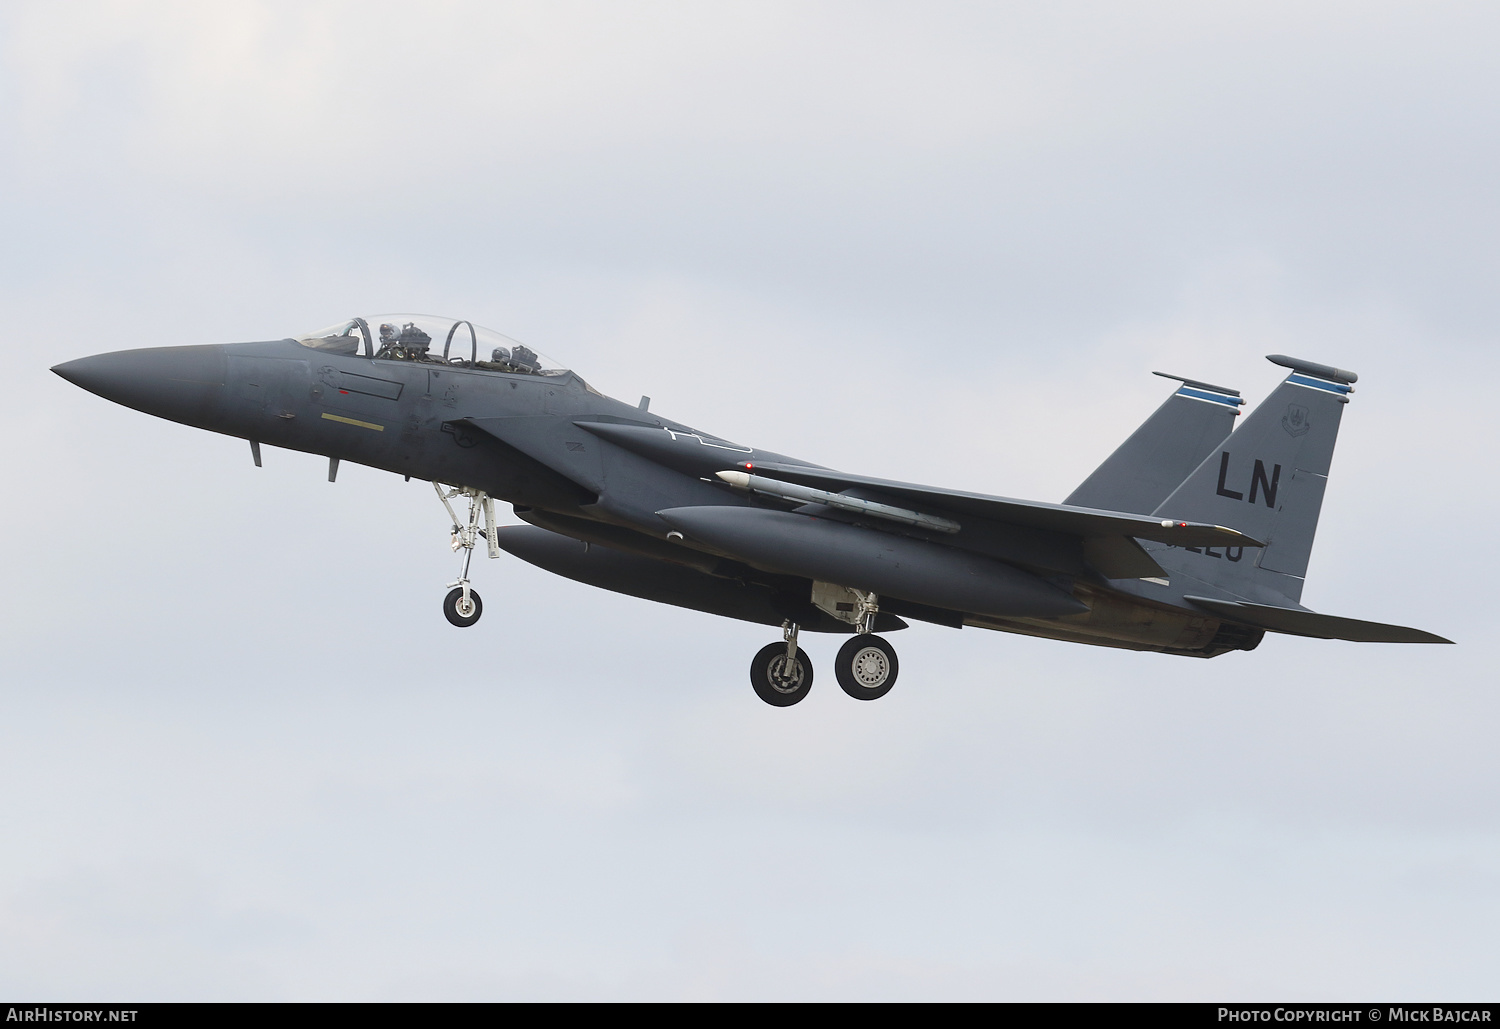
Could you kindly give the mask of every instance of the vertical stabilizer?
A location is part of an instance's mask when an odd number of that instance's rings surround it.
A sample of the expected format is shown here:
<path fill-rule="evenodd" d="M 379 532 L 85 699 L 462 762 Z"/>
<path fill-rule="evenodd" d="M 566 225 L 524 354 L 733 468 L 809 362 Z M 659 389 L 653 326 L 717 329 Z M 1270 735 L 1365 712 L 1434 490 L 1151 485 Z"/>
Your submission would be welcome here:
<path fill-rule="evenodd" d="M 1342 413 L 1358 377 L 1352 372 L 1274 354 L 1267 359 L 1292 370 L 1287 379 L 1152 512 L 1165 517 L 1226 525 L 1266 542 L 1264 549 L 1148 549 L 1173 574 L 1180 572 L 1245 598 L 1300 599 Z"/>
<path fill-rule="evenodd" d="M 1149 515 L 1199 465 L 1206 455 L 1229 435 L 1243 401 L 1237 391 L 1159 372 L 1153 374 L 1177 380 L 1183 384 L 1063 502 L 1068 505 Z"/>

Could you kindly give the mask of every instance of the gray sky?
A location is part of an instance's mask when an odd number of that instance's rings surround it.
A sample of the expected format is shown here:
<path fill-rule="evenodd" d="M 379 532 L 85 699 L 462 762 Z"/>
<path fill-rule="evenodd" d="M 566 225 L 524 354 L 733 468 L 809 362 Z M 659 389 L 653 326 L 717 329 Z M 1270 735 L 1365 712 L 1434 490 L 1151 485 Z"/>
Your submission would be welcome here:
<path fill-rule="evenodd" d="M 0 315 L 14 359 L 3 409 L 0 662 L 0 995 L 71 999 L 978 998 L 994 999 L 1493 998 L 1500 959 L 1500 760 L 1495 753 L 1495 438 L 1488 384 L 1496 375 L 1500 11 L 1490 4 L 441 3 L 12 3 L 0 10 Z M 1358 370 L 1303 601 L 1324 612 L 1425 627 L 1461 645 L 1405 648 L 1269 637 L 1257 651 L 1204 662 L 920 625 L 897 636 L 903 680 L 881 703 L 852 703 L 832 683 L 829 638 L 808 645 L 824 676 L 803 705 L 768 709 L 748 689 L 748 658 L 775 634 L 558 580 L 507 557 L 477 569 L 487 615 L 473 631 L 452 630 L 438 606 L 453 569 L 444 516 L 425 485 L 348 465 L 330 486 L 319 458 L 268 449 L 257 471 L 244 444 L 110 406 L 47 373 L 50 364 L 106 349 L 282 337 L 364 311 L 449 312 L 520 338 L 612 394 L 734 439 L 853 471 L 1041 500 L 1059 500 L 1161 401 L 1160 368 L 1265 395 L 1281 376 L 1261 355 L 1282 352 Z"/>

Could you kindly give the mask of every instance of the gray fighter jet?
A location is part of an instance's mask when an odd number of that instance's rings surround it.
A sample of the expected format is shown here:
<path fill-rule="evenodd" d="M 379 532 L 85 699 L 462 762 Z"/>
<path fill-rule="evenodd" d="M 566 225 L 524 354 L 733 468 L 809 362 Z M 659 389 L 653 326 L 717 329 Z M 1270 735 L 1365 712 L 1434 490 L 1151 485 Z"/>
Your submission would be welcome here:
<path fill-rule="evenodd" d="M 52 370 L 92 393 L 149 414 L 248 440 L 257 467 L 263 443 L 328 456 L 330 482 L 344 460 L 431 482 L 446 510 L 462 565 L 443 606 L 453 626 L 473 626 L 483 609 L 468 572 L 480 541 L 492 559 L 503 550 L 552 572 L 604 589 L 783 629 L 751 662 L 751 684 L 766 703 L 788 707 L 808 695 L 814 666 L 797 644 L 800 630 L 848 634 L 834 665 L 843 691 L 863 701 L 884 696 L 898 679 L 897 653 L 878 633 L 906 628 L 908 619 L 1013 632 L 1073 642 L 1202 658 L 1256 647 L 1266 632 L 1366 642 L 1450 643 L 1421 630 L 1315 613 L 1299 603 L 1340 421 L 1357 377 L 1353 372 L 1277 355 L 1268 358 L 1291 373 L 1232 433 L 1243 402 L 1235 390 L 1170 375 L 1179 385 L 1155 413 L 1061 504 L 1032 502 L 849 474 L 716 437 L 608 397 L 522 344 L 461 320 L 412 315 L 361 317 L 294 339 L 114 352 L 71 361 Z M 495 499 L 509 503 L 525 525 L 496 525 Z"/>

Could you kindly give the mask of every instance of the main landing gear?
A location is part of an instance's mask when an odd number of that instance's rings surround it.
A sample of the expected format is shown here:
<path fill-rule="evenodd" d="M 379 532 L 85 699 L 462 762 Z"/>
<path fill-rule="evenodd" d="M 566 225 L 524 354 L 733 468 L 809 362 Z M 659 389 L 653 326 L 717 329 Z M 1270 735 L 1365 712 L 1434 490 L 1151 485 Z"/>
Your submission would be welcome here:
<path fill-rule="evenodd" d="M 752 686 L 759 697 L 771 706 L 786 707 L 800 702 L 810 690 L 813 679 L 813 669 L 810 659 L 797 647 L 798 625 L 787 621 L 783 626 L 785 643 L 772 643 L 758 652 L 752 662 L 750 671 Z"/>
<path fill-rule="evenodd" d="M 884 696 L 892 689 L 898 676 L 899 664 L 894 648 L 885 640 L 871 632 L 878 608 L 875 594 L 861 594 L 854 622 L 858 631 L 842 645 L 835 660 L 835 675 L 845 694 L 860 700 L 874 700 Z M 809 692 L 813 679 L 813 667 L 807 655 L 797 647 L 798 625 L 789 621 L 783 623 L 784 643 L 773 643 L 762 649 L 752 661 L 750 673 L 753 689 L 762 700 L 774 706 L 787 707 L 800 702 Z"/>
<path fill-rule="evenodd" d="M 470 627 L 478 621 L 482 612 L 482 602 L 478 593 L 471 586 L 469 576 L 470 565 L 477 540 L 482 537 L 488 542 L 488 557 L 498 559 L 500 552 L 496 542 L 493 499 L 485 492 L 468 487 L 456 487 L 445 491 L 441 484 L 434 482 L 434 487 L 452 522 L 451 547 L 456 552 L 463 550 L 460 577 L 447 585 L 452 588 L 444 600 L 443 608 L 446 619 L 456 627 Z M 468 497 L 467 517 L 461 522 L 449 501 L 460 496 Z M 478 527 L 482 515 L 484 529 Z"/>
<path fill-rule="evenodd" d="M 881 637 L 864 633 L 849 638 L 840 649 L 836 658 L 835 674 L 840 686 L 846 694 L 860 700 L 874 700 L 886 695 L 894 685 L 898 674 L 899 664 L 894 648 Z"/>

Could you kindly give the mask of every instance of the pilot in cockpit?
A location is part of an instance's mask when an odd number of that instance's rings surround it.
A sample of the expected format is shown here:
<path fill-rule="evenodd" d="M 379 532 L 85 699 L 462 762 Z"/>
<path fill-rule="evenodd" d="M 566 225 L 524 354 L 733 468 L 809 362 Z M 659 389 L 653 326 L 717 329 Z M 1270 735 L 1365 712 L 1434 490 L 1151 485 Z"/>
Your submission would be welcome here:
<path fill-rule="evenodd" d="M 431 337 L 412 323 L 406 323 L 398 330 L 392 323 L 382 323 L 379 328 L 380 342 L 379 357 L 397 360 L 419 361 L 426 357 Z"/>
<path fill-rule="evenodd" d="M 529 348 L 520 343 L 510 348 L 500 347 L 494 349 L 490 365 L 504 371 L 534 374 L 540 372 L 541 364 L 538 355 Z"/>

